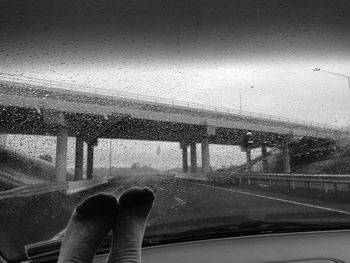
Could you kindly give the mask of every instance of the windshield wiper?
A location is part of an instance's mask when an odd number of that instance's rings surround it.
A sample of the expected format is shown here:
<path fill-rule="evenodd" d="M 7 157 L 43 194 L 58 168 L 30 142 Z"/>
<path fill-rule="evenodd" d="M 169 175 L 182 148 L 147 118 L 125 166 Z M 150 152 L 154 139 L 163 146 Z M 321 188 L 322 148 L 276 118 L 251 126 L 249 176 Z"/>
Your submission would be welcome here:
<path fill-rule="evenodd" d="M 350 222 L 341 223 L 337 222 L 333 223 L 315 223 L 276 221 L 278 222 L 268 221 L 250 221 L 235 225 L 222 225 L 218 226 L 197 228 L 192 230 L 181 232 L 172 233 L 164 235 L 147 236 L 144 241 L 145 245 L 156 245 L 190 241 L 209 239 L 224 238 L 228 237 L 243 236 L 263 234 L 283 233 L 315 231 L 330 230 L 335 230 L 350 229 Z"/>

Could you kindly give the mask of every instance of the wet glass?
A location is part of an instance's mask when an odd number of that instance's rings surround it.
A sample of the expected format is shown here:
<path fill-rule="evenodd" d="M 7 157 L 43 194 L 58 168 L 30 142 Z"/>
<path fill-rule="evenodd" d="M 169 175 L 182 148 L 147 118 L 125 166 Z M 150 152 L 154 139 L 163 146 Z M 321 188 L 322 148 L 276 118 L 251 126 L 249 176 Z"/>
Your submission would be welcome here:
<path fill-rule="evenodd" d="M 350 214 L 349 136 L 350 56 L 349 49 L 350 6 L 348 1 L 281 1 L 242 1 L 126 1 L 19 1 L 0 2 L 0 256 L 14 262 L 27 259 L 26 246 L 43 241 L 61 239 L 73 209 L 86 197 L 101 192 L 118 194 L 131 186 L 148 186 L 154 190 L 156 199 L 146 231 L 145 245 L 178 242 L 180 236 L 193 240 L 213 237 L 217 235 L 234 236 L 263 233 L 267 228 L 271 231 L 297 231 L 347 228 Z"/>

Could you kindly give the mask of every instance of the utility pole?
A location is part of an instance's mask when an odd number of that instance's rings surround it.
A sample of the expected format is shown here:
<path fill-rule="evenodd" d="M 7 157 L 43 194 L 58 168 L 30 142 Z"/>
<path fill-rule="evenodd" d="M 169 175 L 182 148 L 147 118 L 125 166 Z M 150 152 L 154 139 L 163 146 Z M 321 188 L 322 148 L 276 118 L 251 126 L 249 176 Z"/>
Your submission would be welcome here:
<path fill-rule="evenodd" d="M 242 94 L 243 94 L 251 89 L 255 88 L 253 87 L 255 86 L 251 86 L 251 87 L 239 93 L 239 97 L 240 107 L 239 113 L 241 116 L 242 112 Z"/>

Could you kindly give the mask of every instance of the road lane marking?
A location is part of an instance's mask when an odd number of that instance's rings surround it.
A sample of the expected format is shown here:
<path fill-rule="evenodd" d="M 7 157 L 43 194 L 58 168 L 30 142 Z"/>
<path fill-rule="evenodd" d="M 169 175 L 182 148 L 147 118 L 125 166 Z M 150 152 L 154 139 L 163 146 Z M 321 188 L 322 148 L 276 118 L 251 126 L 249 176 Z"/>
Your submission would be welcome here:
<path fill-rule="evenodd" d="M 321 206 L 305 203 L 290 200 L 286 199 L 278 198 L 270 196 L 252 193 L 250 192 L 243 191 L 231 189 L 219 187 L 208 185 L 197 183 L 191 183 L 193 184 L 205 187 L 217 189 L 225 191 L 237 193 L 247 195 L 263 198 L 282 202 L 309 207 L 324 210 L 335 212 L 343 214 L 350 215 L 350 212 L 342 210 L 327 207 Z"/>

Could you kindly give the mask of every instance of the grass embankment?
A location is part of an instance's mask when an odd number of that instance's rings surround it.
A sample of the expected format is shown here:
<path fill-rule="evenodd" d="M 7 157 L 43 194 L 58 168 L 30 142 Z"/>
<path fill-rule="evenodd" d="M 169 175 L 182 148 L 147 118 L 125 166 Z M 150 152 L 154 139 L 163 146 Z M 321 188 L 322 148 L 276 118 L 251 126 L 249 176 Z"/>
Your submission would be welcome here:
<path fill-rule="evenodd" d="M 338 157 L 340 158 L 330 159 L 314 162 L 304 167 L 299 168 L 294 171 L 294 173 L 309 174 L 344 174 L 349 175 L 350 173 L 350 157 Z"/>
<path fill-rule="evenodd" d="M 14 170 L 19 173 L 24 174 L 28 177 L 31 177 L 36 179 L 45 180 L 49 181 L 53 179 L 54 173 L 54 165 L 51 163 L 16 151 L 11 149 L 0 146 L 0 165 L 2 169 Z"/>
<path fill-rule="evenodd" d="M 327 156 L 322 160 L 313 162 L 307 165 L 300 167 L 296 167 L 293 169 L 293 173 L 318 174 L 345 174 L 350 175 L 350 145 L 341 145 L 343 146 L 338 146 L 336 150 Z"/>
<path fill-rule="evenodd" d="M 55 166 L 51 163 L 47 161 L 24 154 L 9 148 L 5 148 L 2 146 L 0 146 L 0 190 L 6 190 L 14 188 L 20 185 L 31 185 L 40 183 L 53 181 L 55 176 Z M 70 181 L 73 177 L 72 173 L 68 173 L 67 177 Z"/>

